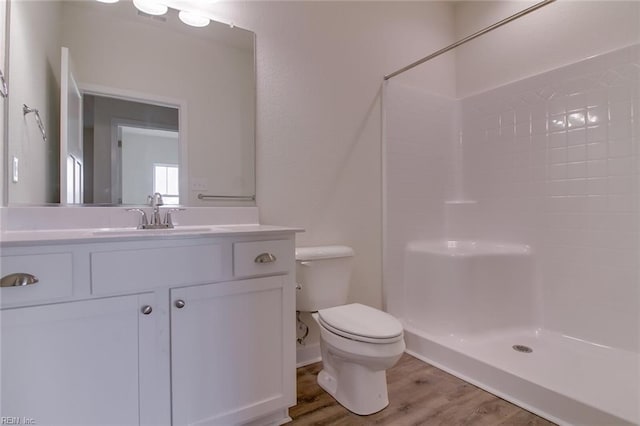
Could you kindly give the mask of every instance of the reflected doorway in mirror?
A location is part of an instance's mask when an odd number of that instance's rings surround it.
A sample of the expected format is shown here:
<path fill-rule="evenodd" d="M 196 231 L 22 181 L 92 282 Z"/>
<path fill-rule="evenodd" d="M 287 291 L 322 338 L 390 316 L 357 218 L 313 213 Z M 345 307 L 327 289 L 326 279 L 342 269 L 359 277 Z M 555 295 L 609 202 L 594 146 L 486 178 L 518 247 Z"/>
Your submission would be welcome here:
<path fill-rule="evenodd" d="M 186 145 L 179 124 L 183 118 L 184 112 L 177 101 L 175 105 L 137 98 L 117 96 L 105 93 L 107 88 L 98 93 L 94 90 L 84 90 L 83 115 L 83 149 L 85 156 L 84 201 L 91 204 L 110 204 L 145 205 L 147 196 L 151 193 L 162 192 L 154 190 L 154 164 L 174 165 L 178 175 L 177 179 L 171 180 L 180 186 L 171 192 L 179 201 L 180 194 L 185 194 L 184 186 L 186 167 L 183 161 L 186 157 Z"/>

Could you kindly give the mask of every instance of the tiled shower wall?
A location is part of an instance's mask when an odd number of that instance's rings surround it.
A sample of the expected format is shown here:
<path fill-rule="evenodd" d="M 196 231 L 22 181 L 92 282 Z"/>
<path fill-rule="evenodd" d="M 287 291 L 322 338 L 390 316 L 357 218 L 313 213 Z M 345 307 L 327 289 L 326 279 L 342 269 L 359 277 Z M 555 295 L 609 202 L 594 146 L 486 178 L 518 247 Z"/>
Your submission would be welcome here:
<path fill-rule="evenodd" d="M 462 100 L 462 140 L 464 155 L 464 184 L 467 196 L 477 201 L 475 236 L 480 239 L 523 242 L 531 245 L 535 251 L 537 267 L 538 310 L 542 326 L 568 335 L 602 344 L 638 351 L 640 284 L 639 180 L 640 92 L 640 47 L 632 46 L 551 71 Z"/>
<path fill-rule="evenodd" d="M 592 58 L 460 100 L 448 100 L 397 85 L 389 85 L 385 95 L 386 135 L 385 293 L 388 311 L 402 317 L 402 264 L 404 245 L 411 240 L 458 238 L 460 226 L 468 238 L 529 244 L 534 250 L 536 265 L 534 281 L 536 298 L 532 302 L 536 308 L 538 326 L 597 343 L 638 351 L 640 330 L 640 236 L 639 223 L 640 47 L 634 46 Z M 478 202 L 462 204 L 452 228 L 446 229 L 445 200 Z M 451 181 L 462 182 L 462 188 L 451 190 Z M 456 155 L 455 144 L 462 143 L 462 155 Z M 462 175 L 451 179 L 452 170 Z"/>

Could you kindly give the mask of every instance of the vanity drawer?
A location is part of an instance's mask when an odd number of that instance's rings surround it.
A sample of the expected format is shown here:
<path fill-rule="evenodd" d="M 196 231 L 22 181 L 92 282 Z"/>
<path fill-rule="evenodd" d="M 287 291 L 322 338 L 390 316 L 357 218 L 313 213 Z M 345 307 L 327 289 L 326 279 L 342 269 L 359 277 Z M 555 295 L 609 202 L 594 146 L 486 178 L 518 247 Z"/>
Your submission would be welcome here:
<path fill-rule="evenodd" d="M 91 272 L 92 294 L 101 295 L 120 293 L 128 293 L 157 288 L 191 284 L 207 283 L 220 280 L 223 275 L 222 262 L 222 247 L 218 244 L 202 244 L 185 246 L 121 250 L 91 253 Z"/>
<path fill-rule="evenodd" d="M 288 268 L 287 259 L 293 256 L 290 246 L 291 242 L 288 240 L 272 240 L 266 241 L 233 243 L 234 276 L 248 276 L 286 272 Z"/>
<path fill-rule="evenodd" d="M 72 296 L 73 290 L 73 257 L 71 253 L 52 253 L 48 254 L 38 254 L 2 256 L 0 268 L 2 277 L 15 273 L 27 273 L 33 275 L 39 280 L 35 284 L 0 288 L 0 303 L 2 307 L 24 305 L 55 300 Z"/>

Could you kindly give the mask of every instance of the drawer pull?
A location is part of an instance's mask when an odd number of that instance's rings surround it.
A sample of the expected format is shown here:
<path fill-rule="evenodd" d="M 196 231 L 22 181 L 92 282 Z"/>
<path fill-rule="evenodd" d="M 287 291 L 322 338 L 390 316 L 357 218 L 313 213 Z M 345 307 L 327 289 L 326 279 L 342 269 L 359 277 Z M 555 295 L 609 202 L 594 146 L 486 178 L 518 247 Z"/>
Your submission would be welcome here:
<path fill-rule="evenodd" d="M 260 253 L 255 259 L 254 262 L 257 263 L 271 263 L 276 261 L 277 260 L 276 256 L 270 253 Z"/>
<path fill-rule="evenodd" d="M 0 281 L 0 287 L 5 287 L 24 286 L 34 284 L 38 282 L 38 278 L 31 274 L 25 273 L 15 273 L 4 276 Z"/>
<path fill-rule="evenodd" d="M 147 315 L 151 314 L 153 309 L 152 310 L 152 306 L 148 305 L 146 305 L 142 307 L 141 312 L 142 314 Z"/>

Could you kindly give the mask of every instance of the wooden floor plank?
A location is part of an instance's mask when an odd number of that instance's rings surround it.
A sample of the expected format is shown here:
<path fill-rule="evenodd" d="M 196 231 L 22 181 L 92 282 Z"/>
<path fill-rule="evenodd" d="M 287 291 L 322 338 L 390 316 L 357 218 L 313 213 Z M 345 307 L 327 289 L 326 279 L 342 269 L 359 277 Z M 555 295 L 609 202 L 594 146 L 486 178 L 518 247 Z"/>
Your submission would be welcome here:
<path fill-rule="evenodd" d="M 525 425 L 538 426 L 550 426 L 552 423 L 409 355 L 405 353 L 400 361 L 392 368 L 387 371 L 390 405 L 380 412 L 367 416 L 359 416 L 350 412 L 340 405 L 317 384 L 316 377 L 322 367 L 321 362 L 297 369 L 298 404 L 290 409 L 290 414 L 293 419 L 292 424 L 303 426 L 307 425 L 356 426 L 381 425 L 406 426 L 430 425 L 517 426 Z"/>

